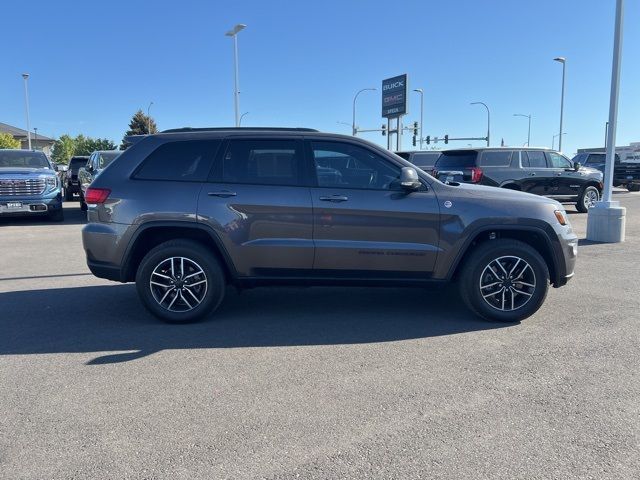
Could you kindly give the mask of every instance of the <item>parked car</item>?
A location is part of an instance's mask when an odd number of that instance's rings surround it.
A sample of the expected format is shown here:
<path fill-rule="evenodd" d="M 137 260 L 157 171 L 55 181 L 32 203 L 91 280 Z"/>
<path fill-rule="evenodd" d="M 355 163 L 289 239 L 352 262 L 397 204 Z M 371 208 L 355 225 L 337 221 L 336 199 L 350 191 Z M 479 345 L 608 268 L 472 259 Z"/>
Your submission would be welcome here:
<path fill-rule="evenodd" d="M 80 185 L 80 204 L 83 211 L 87 209 L 84 197 L 86 190 L 94 179 L 122 152 L 118 150 L 108 150 L 104 151 L 94 151 L 89 157 L 85 165 L 82 166 L 78 171 L 78 181 Z"/>
<path fill-rule="evenodd" d="M 53 166 L 42 151 L 3 149 L 0 152 L 0 216 L 22 216 L 45 215 L 54 221 L 63 221 L 61 184 Z"/>
<path fill-rule="evenodd" d="M 613 185 L 619 187 L 625 187 L 630 191 L 640 191 L 640 163 L 634 162 L 622 162 L 619 155 L 615 154 Z M 605 153 L 581 153 L 573 157 L 572 161 L 599 170 L 604 174 L 606 155 Z"/>
<path fill-rule="evenodd" d="M 170 323 L 198 320 L 217 308 L 223 299 L 227 283 L 243 289 L 260 285 L 307 284 L 414 286 L 457 281 L 466 305 L 482 318 L 510 322 L 522 320 L 538 310 L 547 295 L 548 284 L 561 288 L 573 275 L 578 243 L 562 205 L 553 200 L 525 193 L 475 185 L 442 183 L 389 151 L 361 139 L 307 129 L 178 129 L 141 137 L 96 178 L 85 193 L 89 219 L 82 232 L 88 266 L 95 276 L 122 282 L 136 282 L 138 294 L 149 312 Z M 418 301 L 409 308 L 429 309 Z"/>
<path fill-rule="evenodd" d="M 427 172 L 431 172 L 436 162 L 440 156 L 441 152 L 439 151 L 411 151 L 407 152 L 397 152 L 397 154 L 417 167 Z"/>
<path fill-rule="evenodd" d="M 63 188 L 64 186 L 64 199 L 71 202 L 74 198 L 74 194 L 78 196 L 81 192 L 78 177 L 78 170 L 87 163 L 89 156 L 74 156 L 70 159 L 67 171 L 65 172 Z"/>
<path fill-rule="evenodd" d="M 575 203 L 578 211 L 585 212 L 599 200 L 603 187 L 603 176 L 600 171 L 574 163 L 559 152 L 542 148 L 492 148 L 486 147 L 442 151 L 433 169 L 432 174 L 442 181 L 450 183 L 456 182 L 469 183 L 506 188 L 540 195 L 555 199 L 564 203 Z"/>

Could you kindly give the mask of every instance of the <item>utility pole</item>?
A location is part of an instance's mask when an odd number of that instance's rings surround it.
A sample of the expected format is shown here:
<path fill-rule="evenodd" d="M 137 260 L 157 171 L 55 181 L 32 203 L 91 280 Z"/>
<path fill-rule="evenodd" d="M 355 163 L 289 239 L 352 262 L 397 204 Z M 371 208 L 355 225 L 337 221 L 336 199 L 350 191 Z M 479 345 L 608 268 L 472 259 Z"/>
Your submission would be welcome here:
<path fill-rule="evenodd" d="M 225 33 L 225 35 L 233 38 L 234 58 L 234 98 L 235 120 L 235 126 L 238 127 L 240 126 L 239 108 L 239 78 L 238 55 L 237 38 L 237 34 L 245 28 L 246 28 L 246 24 L 238 24 L 233 27 L 233 29 Z"/>
<path fill-rule="evenodd" d="M 22 76 L 24 80 L 25 101 L 26 115 L 28 143 L 28 149 L 30 150 L 32 149 L 31 140 L 30 121 L 29 102 L 28 87 L 28 83 L 29 73 L 23 73 Z"/>

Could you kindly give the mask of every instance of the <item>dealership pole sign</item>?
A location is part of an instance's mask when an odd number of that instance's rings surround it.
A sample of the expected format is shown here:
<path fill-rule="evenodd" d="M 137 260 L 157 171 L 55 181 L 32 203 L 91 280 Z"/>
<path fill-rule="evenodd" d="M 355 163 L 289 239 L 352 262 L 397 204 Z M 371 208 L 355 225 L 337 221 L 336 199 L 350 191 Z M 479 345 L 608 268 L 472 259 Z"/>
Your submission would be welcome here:
<path fill-rule="evenodd" d="M 398 76 L 386 79 L 382 81 L 382 117 L 391 118 L 396 118 L 407 114 L 407 103 L 408 81 L 407 74 L 403 74 Z"/>

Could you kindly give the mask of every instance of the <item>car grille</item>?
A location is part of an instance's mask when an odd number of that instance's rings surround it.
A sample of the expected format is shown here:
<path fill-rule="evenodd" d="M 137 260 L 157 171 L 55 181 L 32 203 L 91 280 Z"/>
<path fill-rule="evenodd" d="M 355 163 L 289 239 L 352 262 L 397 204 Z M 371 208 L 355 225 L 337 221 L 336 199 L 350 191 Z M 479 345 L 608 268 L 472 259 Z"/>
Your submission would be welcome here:
<path fill-rule="evenodd" d="M 0 179 L 0 196 L 22 196 L 39 195 L 43 193 L 45 189 L 45 181 L 42 177 L 41 179 L 28 179 L 24 180 L 18 179 Z"/>

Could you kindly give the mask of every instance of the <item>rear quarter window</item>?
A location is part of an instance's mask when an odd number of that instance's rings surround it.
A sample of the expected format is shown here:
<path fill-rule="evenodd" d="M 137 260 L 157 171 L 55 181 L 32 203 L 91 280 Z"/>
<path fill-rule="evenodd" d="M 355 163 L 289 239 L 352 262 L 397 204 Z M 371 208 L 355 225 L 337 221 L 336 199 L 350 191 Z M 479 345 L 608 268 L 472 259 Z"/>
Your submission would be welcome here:
<path fill-rule="evenodd" d="M 511 163 L 512 151 L 483 151 L 480 160 L 480 166 L 485 167 L 509 167 Z"/>
<path fill-rule="evenodd" d="M 179 141 L 162 144 L 148 156 L 134 174 L 133 178 L 143 180 L 176 181 L 192 181 L 201 182 L 206 180 L 222 140 L 190 140 L 188 141 Z"/>

